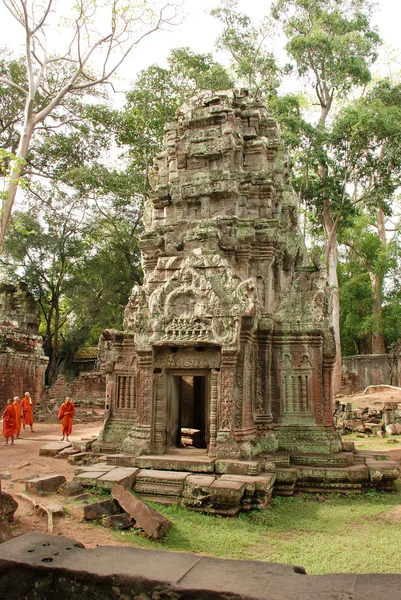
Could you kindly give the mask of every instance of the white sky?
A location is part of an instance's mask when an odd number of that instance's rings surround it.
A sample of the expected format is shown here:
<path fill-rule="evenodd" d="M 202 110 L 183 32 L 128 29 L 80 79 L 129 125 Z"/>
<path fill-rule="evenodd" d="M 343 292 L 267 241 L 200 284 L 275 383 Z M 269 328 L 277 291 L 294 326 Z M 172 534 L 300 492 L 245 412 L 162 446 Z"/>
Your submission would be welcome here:
<path fill-rule="evenodd" d="M 143 40 L 127 59 L 119 72 L 120 76 L 117 88 L 127 89 L 138 71 L 154 63 L 164 66 L 172 48 L 185 46 L 189 46 L 193 51 L 202 53 L 213 52 L 214 44 L 220 28 L 219 22 L 209 14 L 211 9 L 216 7 L 220 4 L 219 0 L 185 0 L 185 8 L 186 16 L 181 25 L 174 28 L 170 31 L 160 31 Z M 395 54 L 401 56 L 401 37 L 400 33 L 401 13 L 401 0 L 377 0 L 377 10 L 373 21 L 379 28 L 379 32 L 387 46 L 391 47 Z M 0 3 L 0 45 L 8 45 L 17 55 L 23 52 L 23 43 L 22 28 L 18 27 L 2 3 Z M 254 22 L 258 22 L 269 10 L 272 0 L 239 0 L 239 9 L 251 16 Z M 67 7 L 68 0 L 64 0 L 57 5 Z M 215 54 L 218 59 L 224 61 L 224 56 Z M 381 67 L 386 69 L 381 61 Z"/>

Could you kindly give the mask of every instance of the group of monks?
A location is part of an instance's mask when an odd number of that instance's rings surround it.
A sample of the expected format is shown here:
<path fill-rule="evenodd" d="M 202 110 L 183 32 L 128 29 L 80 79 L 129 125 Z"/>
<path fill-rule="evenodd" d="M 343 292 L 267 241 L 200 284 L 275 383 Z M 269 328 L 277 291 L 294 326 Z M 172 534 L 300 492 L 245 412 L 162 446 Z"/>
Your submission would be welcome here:
<path fill-rule="evenodd" d="M 9 440 L 11 440 L 10 444 L 14 445 L 14 438 L 20 438 L 21 420 L 24 431 L 27 424 L 33 433 L 33 403 L 29 392 L 25 392 L 24 396 L 21 401 L 18 396 L 14 397 L 14 401 L 10 399 L 7 400 L 7 405 L 2 415 L 3 423 L 3 429 L 2 433 L 5 440 L 4 445 L 9 445 Z M 58 419 L 61 423 L 62 435 L 61 441 L 69 441 L 69 436 L 72 431 L 73 418 L 75 413 L 75 406 L 68 396 L 60 407 L 58 415 Z"/>
<path fill-rule="evenodd" d="M 2 415 L 3 423 L 3 435 L 5 438 L 5 442 L 3 445 L 9 445 L 9 439 L 11 439 L 11 444 L 14 444 L 14 437 L 20 438 L 21 422 L 24 430 L 27 424 L 30 426 L 31 431 L 33 431 L 33 403 L 29 392 L 25 392 L 24 396 L 21 401 L 18 396 L 14 397 L 14 401 L 10 399 L 7 400 L 7 406 Z"/>

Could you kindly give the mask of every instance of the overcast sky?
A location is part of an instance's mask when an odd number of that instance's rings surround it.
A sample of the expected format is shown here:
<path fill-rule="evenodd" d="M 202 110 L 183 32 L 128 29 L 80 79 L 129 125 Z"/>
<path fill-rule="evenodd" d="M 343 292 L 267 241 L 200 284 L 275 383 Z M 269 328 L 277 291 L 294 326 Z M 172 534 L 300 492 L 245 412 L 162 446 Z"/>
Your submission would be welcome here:
<path fill-rule="evenodd" d="M 118 87 L 126 90 L 137 72 L 153 63 L 157 63 L 164 66 L 172 48 L 176 47 L 189 46 L 193 51 L 205 53 L 214 51 L 214 44 L 220 29 L 220 25 L 218 21 L 210 16 L 210 10 L 220 4 L 220 0 L 185 0 L 185 9 L 186 15 L 181 25 L 169 31 L 160 31 L 145 39 L 129 57 L 120 70 L 121 80 Z M 401 55 L 401 0 L 377 0 L 377 9 L 373 21 L 378 27 L 383 40 L 394 49 L 395 53 Z M 0 19 L 1 45 L 7 44 L 17 55 L 23 51 L 23 41 L 22 28 L 17 26 L 1 1 L 0 6 Z M 271 0 L 239 0 L 239 6 L 240 10 L 250 15 L 256 23 L 269 11 Z M 59 1 L 58 6 L 68 6 L 68 0 Z M 216 55 L 218 59 L 224 62 L 226 57 L 220 55 Z M 283 44 L 278 42 L 279 47 Z"/>

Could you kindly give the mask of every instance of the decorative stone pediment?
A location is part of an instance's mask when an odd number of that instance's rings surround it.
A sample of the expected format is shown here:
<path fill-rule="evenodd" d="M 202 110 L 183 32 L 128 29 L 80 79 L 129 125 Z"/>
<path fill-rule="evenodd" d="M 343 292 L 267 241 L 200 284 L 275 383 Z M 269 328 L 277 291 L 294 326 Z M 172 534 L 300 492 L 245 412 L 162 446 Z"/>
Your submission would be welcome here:
<path fill-rule="evenodd" d="M 238 332 L 238 323 L 240 315 L 254 315 L 256 305 L 256 292 L 252 279 L 242 280 L 231 272 L 228 262 L 219 255 L 207 256 L 194 254 L 181 260 L 174 257 L 167 259 L 159 259 L 153 276 L 164 282 L 154 290 L 149 292 L 149 286 L 134 287 L 125 315 L 125 327 L 135 333 L 137 343 L 156 343 L 162 341 L 166 343 L 193 342 L 207 342 L 212 344 L 231 345 L 236 341 Z"/>

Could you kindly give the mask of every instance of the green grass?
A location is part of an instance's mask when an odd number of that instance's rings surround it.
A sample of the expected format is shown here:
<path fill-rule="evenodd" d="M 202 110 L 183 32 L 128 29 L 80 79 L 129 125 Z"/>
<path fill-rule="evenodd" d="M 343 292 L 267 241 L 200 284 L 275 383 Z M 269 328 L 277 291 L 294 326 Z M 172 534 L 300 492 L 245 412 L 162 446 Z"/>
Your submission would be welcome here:
<path fill-rule="evenodd" d="M 328 495 L 324 502 L 318 502 L 316 497 L 309 495 L 293 498 L 274 498 L 267 509 L 242 515 L 234 519 L 199 514 L 174 506 L 152 505 L 173 522 L 173 526 L 162 541 L 155 542 L 133 532 L 116 532 L 116 536 L 138 547 L 197 553 L 224 558 L 247 559 L 295 564 L 304 566 L 309 574 L 337 572 L 367 572 L 396 573 L 400 571 L 399 558 L 401 551 L 401 506 L 398 518 L 394 513 L 401 504 L 401 492 L 391 494 L 381 493 L 370 493 L 348 496 Z"/>
<path fill-rule="evenodd" d="M 382 451 L 387 452 L 394 450 L 401 449 L 401 435 L 388 436 L 384 438 L 380 438 L 376 435 L 372 435 L 368 437 L 358 438 L 357 434 L 352 433 L 342 436 L 343 441 L 353 441 L 357 450 L 361 450 Z"/>

